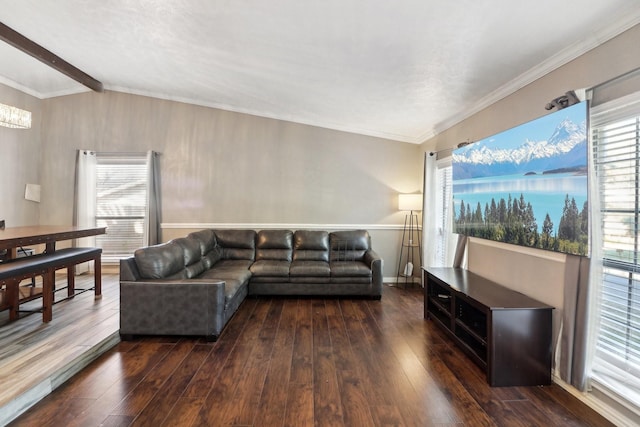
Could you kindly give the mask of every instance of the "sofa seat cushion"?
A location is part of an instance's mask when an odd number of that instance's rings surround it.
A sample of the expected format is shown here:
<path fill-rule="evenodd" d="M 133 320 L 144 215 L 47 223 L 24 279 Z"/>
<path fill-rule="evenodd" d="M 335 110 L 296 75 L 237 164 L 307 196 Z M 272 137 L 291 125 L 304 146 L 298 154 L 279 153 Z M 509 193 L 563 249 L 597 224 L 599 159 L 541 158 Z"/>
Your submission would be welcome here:
<path fill-rule="evenodd" d="M 250 280 L 250 283 L 268 283 L 275 284 L 290 283 L 289 277 L 275 276 L 252 276 Z"/>
<path fill-rule="evenodd" d="M 274 260 L 259 260 L 251 265 L 250 270 L 253 276 L 256 277 L 268 276 L 273 277 L 285 277 L 285 278 L 289 276 L 290 262 L 288 261 Z"/>
<path fill-rule="evenodd" d="M 210 279 L 217 279 L 226 281 L 231 280 L 237 280 L 243 283 L 247 283 L 251 277 L 251 272 L 247 269 L 234 269 L 230 268 L 222 269 L 213 268 L 205 271 L 199 278 Z"/>
<path fill-rule="evenodd" d="M 211 269 L 222 270 L 246 270 L 248 271 L 250 267 L 253 263 L 253 261 L 247 260 L 221 260 L 215 264 Z"/>
<path fill-rule="evenodd" d="M 329 279 L 331 284 L 341 284 L 350 285 L 354 284 L 365 285 L 371 285 L 372 281 L 370 277 L 360 276 L 333 276 Z"/>
<path fill-rule="evenodd" d="M 331 277 L 366 277 L 370 278 L 372 274 L 370 267 L 366 264 L 362 262 L 356 261 L 335 261 L 330 264 L 331 272 Z"/>
<path fill-rule="evenodd" d="M 301 260 L 297 260 L 292 262 L 289 271 L 289 275 L 292 277 L 328 277 L 331 275 L 331 271 L 330 266 L 328 262 L 320 261 Z"/>
<path fill-rule="evenodd" d="M 321 277 L 313 276 L 290 276 L 290 283 L 301 284 L 326 284 L 330 283 L 330 277 L 328 276 Z"/>

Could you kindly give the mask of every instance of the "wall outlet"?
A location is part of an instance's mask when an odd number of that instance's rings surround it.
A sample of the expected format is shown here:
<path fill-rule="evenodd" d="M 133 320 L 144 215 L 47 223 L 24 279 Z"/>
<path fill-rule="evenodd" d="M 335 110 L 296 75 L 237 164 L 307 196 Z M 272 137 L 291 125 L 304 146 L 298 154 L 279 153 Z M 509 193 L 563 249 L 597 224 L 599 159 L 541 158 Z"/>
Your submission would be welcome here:
<path fill-rule="evenodd" d="M 5 220 L 0 220 L 0 229 L 5 229 Z"/>

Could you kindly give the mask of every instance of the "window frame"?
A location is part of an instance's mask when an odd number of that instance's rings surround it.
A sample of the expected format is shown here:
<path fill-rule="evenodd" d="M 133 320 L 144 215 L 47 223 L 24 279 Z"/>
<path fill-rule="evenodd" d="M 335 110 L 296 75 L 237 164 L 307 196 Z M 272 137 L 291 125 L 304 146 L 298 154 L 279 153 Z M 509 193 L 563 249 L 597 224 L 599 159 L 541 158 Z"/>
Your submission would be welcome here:
<path fill-rule="evenodd" d="M 600 246 L 602 270 L 597 291 L 594 296 L 597 300 L 598 320 L 594 327 L 594 351 L 590 373 L 592 386 L 610 396 L 632 411 L 640 412 L 640 240 L 640 92 L 593 108 L 590 115 L 595 177 L 600 200 L 599 214 L 602 237 Z M 619 307 L 622 317 L 616 314 L 616 298 L 624 303 L 623 291 L 616 292 L 616 282 L 626 282 L 626 312 Z M 608 172 L 621 170 L 613 166 L 618 162 L 628 162 L 627 171 L 617 177 L 617 181 L 609 182 L 605 180 Z M 620 218 L 625 215 L 633 221 L 632 228 L 615 227 L 613 218 Z M 629 182 L 632 186 L 625 198 L 616 199 L 611 196 L 623 194 L 621 182 Z M 632 195 L 634 200 L 625 208 L 623 201 Z M 624 133 L 624 127 L 630 127 L 628 136 L 623 138 Z M 631 236 L 624 236 L 625 232 L 632 231 Z M 634 330 L 637 342 L 634 347 Z M 621 333 L 614 333 L 619 326 Z M 624 253 L 632 255 L 625 259 Z M 624 149 L 629 149 L 626 158 Z"/>
<path fill-rule="evenodd" d="M 102 258 L 105 263 L 117 262 L 124 257 L 131 256 L 134 250 L 144 245 L 144 230 L 149 203 L 148 163 L 146 154 L 140 153 L 96 153 L 96 199 L 95 222 L 108 227 L 107 234 L 96 237 L 96 245 L 103 248 Z M 100 214 L 100 195 L 101 189 L 99 179 L 101 173 L 100 169 L 108 168 L 108 166 L 139 166 L 136 174 L 131 176 L 131 180 L 137 179 L 137 184 L 144 183 L 144 195 L 137 197 L 144 200 L 144 204 L 138 208 L 141 213 L 137 215 L 108 215 Z M 111 223 L 118 221 L 136 221 L 141 224 L 140 230 L 135 232 L 137 239 L 128 239 L 131 243 L 127 245 L 122 245 L 123 238 L 131 234 L 116 233 L 116 229 Z M 120 246 L 125 250 L 110 250 L 114 246 Z M 134 193 L 123 193 L 123 197 L 132 196 Z M 126 182 L 122 179 L 116 182 Z"/>

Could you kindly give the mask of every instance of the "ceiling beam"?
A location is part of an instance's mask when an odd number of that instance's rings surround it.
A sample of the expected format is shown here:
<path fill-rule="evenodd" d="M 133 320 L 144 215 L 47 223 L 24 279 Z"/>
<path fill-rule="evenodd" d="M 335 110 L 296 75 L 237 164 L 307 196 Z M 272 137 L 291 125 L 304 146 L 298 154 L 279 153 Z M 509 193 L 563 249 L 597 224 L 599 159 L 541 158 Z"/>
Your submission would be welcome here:
<path fill-rule="evenodd" d="M 89 88 L 97 92 L 103 92 L 103 84 L 79 69 L 75 67 L 53 53 L 0 22 L 0 39 L 58 71 Z"/>

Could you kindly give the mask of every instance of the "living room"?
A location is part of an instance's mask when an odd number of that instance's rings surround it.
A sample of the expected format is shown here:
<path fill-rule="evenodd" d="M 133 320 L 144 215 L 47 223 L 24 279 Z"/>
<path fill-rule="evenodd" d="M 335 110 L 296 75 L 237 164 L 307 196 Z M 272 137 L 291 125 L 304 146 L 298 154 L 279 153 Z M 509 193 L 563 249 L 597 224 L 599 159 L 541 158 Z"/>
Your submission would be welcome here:
<path fill-rule="evenodd" d="M 334 229 L 361 228 L 369 230 L 375 248 L 385 261 L 385 283 L 395 279 L 405 212 L 398 211 L 398 194 L 423 192 L 424 156 L 432 151 L 444 155 L 461 142 L 476 141 L 548 113 L 543 108 L 552 99 L 570 90 L 588 89 L 640 68 L 638 45 L 640 26 L 629 21 L 628 28 L 613 36 L 598 35 L 579 44 L 580 53 L 566 56 L 523 72 L 519 80 L 501 88 L 463 114 L 444 123 L 418 144 L 326 127 L 193 104 L 186 102 L 110 89 L 102 93 L 85 92 L 41 98 L 0 81 L 0 102 L 31 111 L 34 123 L 29 131 L 0 128 L 3 150 L 0 166 L 8 178 L 0 195 L 1 215 L 8 226 L 70 224 L 73 216 L 76 149 L 112 152 L 145 152 L 151 149 L 160 153 L 162 192 L 162 242 L 205 228 L 319 228 Z M 554 342 L 560 340 L 566 282 L 577 274 L 561 254 L 471 239 L 467 248 L 467 268 L 557 308 L 554 312 Z M 39 204 L 24 198 L 26 183 L 38 183 L 42 188 Z"/>

